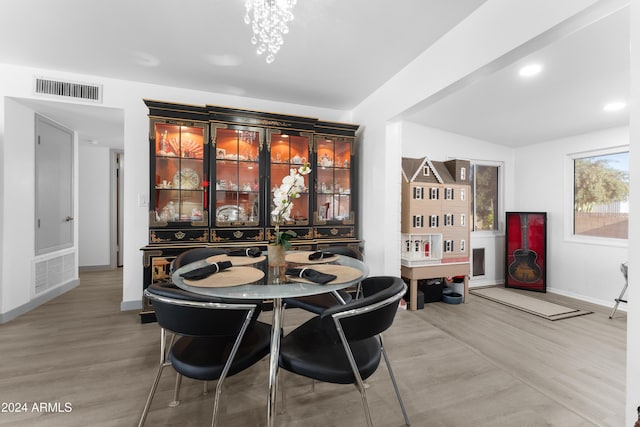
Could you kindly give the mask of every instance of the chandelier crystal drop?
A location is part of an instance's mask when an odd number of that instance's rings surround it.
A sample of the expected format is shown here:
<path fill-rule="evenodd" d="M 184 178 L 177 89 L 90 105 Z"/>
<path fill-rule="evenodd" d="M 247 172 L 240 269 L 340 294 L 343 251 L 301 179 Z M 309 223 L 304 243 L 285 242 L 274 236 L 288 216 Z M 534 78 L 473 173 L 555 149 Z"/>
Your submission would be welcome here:
<path fill-rule="evenodd" d="M 275 56 L 279 50 L 283 43 L 283 35 L 288 33 L 289 29 L 287 23 L 293 20 L 294 16 L 292 10 L 298 0 L 245 0 L 246 13 L 244 19 L 244 23 L 252 25 L 253 35 L 250 42 L 257 47 L 257 53 L 261 55 L 266 52 L 266 62 L 271 63 L 275 60 Z"/>

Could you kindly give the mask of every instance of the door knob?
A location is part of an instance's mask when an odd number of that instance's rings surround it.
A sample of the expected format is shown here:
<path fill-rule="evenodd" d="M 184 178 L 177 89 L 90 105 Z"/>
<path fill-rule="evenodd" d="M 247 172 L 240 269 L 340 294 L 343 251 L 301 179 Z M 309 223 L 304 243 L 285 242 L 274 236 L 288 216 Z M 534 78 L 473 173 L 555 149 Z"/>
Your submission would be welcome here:
<path fill-rule="evenodd" d="M 66 222 L 69 222 L 73 220 L 74 218 L 71 216 L 67 216 L 65 219 Z"/>

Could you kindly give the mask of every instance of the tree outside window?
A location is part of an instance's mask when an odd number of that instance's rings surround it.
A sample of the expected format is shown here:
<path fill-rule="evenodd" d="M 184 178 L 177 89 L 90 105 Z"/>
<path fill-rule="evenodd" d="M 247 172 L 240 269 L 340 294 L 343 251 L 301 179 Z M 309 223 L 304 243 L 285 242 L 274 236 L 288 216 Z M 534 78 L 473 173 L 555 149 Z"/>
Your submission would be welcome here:
<path fill-rule="evenodd" d="M 574 225 L 573 230 L 576 235 L 623 239 L 628 239 L 628 221 L 629 215 L 628 206 L 629 184 L 628 151 L 573 159 L 574 171 Z"/>
<path fill-rule="evenodd" d="M 472 164 L 470 170 L 472 217 L 471 225 L 473 231 L 487 231 L 498 230 L 498 209 L 499 183 L 498 179 L 499 175 L 499 166 L 492 165 Z"/>

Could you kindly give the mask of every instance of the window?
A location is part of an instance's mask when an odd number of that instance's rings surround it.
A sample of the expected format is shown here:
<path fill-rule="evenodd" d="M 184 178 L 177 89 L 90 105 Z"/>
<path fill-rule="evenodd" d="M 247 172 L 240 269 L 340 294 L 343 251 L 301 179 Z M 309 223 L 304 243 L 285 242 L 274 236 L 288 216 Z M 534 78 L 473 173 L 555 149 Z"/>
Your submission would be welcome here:
<path fill-rule="evenodd" d="M 433 200 L 439 198 L 439 189 L 437 188 L 432 188 L 434 187 L 430 188 L 430 194 L 429 198 Z"/>
<path fill-rule="evenodd" d="M 430 175 L 430 171 L 429 167 L 425 165 L 423 168 L 423 176 L 428 176 Z"/>
<path fill-rule="evenodd" d="M 465 189 L 460 189 L 460 200 L 462 201 L 466 200 L 466 193 Z"/>
<path fill-rule="evenodd" d="M 460 172 L 460 178 L 463 182 L 466 178 L 466 169 L 465 167 L 461 167 Z"/>
<path fill-rule="evenodd" d="M 454 215 L 452 214 L 445 214 L 444 217 L 444 225 L 447 226 L 453 226 L 454 222 Z"/>
<path fill-rule="evenodd" d="M 486 231 L 499 230 L 498 219 L 500 216 L 499 195 L 499 191 L 501 184 L 499 180 L 501 166 L 497 163 L 489 164 L 472 163 L 470 171 L 472 217 L 471 224 L 473 231 Z"/>
<path fill-rule="evenodd" d="M 453 252 L 453 240 L 446 240 L 444 243 L 444 251 L 447 252 Z"/>
<path fill-rule="evenodd" d="M 437 228 L 439 224 L 439 219 L 438 215 L 431 215 L 429 218 L 429 223 L 430 227 L 435 228 Z"/>
<path fill-rule="evenodd" d="M 466 216 L 465 214 L 461 214 L 460 217 L 460 224 L 461 226 L 465 226 L 466 222 Z"/>
<path fill-rule="evenodd" d="M 573 172 L 573 236 L 587 236 L 599 238 L 628 239 L 629 207 L 628 203 L 629 187 L 629 153 L 627 148 L 615 150 L 608 150 L 586 155 L 584 153 L 572 156 Z"/>
<path fill-rule="evenodd" d="M 460 252 L 464 252 L 465 251 L 466 243 L 464 239 L 463 239 L 461 240 L 460 241 Z"/>
<path fill-rule="evenodd" d="M 454 198 L 454 193 L 453 188 L 445 188 L 445 200 L 453 200 Z"/>
<path fill-rule="evenodd" d="M 414 215 L 413 218 L 413 227 L 416 228 L 422 228 L 423 226 L 424 220 L 424 216 L 420 215 Z"/>
<path fill-rule="evenodd" d="M 424 197 L 424 188 L 422 187 L 413 187 L 413 198 L 416 199 L 423 199 Z"/>

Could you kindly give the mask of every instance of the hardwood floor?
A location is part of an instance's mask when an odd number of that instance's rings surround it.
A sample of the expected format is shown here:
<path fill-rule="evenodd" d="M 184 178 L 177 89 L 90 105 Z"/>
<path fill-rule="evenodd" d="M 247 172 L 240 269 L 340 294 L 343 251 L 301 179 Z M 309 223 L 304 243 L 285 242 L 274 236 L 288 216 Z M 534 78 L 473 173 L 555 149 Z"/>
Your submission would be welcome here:
<path fill-rule="evenodd" d="M 385 343 L 413 426 L 624 426 L 626 314 L 619 310 L 613 320 L 608 319 L 609 309 L 551 294 L 538 294 L 534 296 L 595 312 L 589 315 L 553 322 L 471 295 L 468 304 L 452 305 L 434 302 L 415 312 L 400 310 L 392 328 L 385 334 Z M 120 312 L 122 271 L 81 273 L 81 286 L 0 327 L 0 393 L 1 399 L 0 426 L 136 426 L 158 363 L 159 334 L 157 324 L 140 324 L 137 312 Z M 343 426 L 366 425 L 359 396 L 354 387 L 317 383 L 313 392 L 310 381 L 282 371 L 280 388 L 285 392 L 285 404 L 279 404 L 278 426 Z M 267 364 L 265 359 L 248 370 L 227 380 L 222 396 L 221 426 L 264 426 L 267 392 Z M 147 421 L 148 426 L 197 426 L 210 424 L 213 394 L 203 396 L 201 383 L 184 379 L 179 407 L 169 408 L 175 376 L 166 368 Z M 400 426 L 404 423 L 386 370 L 383 364 L 369 380 L 368 396 L 375 426 Z M 292 308 L 284 313 L 287 331 L 310 315 Z M 16 403 L 26 403 L 26 412 L 10 412 Z"/>

